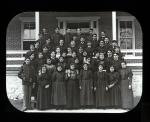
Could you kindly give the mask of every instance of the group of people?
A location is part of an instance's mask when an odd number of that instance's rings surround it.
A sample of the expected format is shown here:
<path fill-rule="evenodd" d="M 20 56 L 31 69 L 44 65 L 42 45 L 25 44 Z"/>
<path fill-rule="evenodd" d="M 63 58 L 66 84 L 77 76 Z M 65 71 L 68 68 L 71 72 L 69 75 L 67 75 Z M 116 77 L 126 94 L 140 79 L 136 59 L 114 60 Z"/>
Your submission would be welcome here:
<path fill-rule="evenodd" d="M 59 28 L 57 27 L 54 34 L 50 35 L 45 27 L 39 35 L 39 39 L 35 43 L 30 45 L 30 49 L 25 55 L 25 60 L 18 73 L 18 77 L 22 79 L 23 89 L 24 94 L 23 103 L 23 110 L 31 109 L 35 108 L 40 110 L 51 109 L 68 109 L 103 108 L 105 109 L 110 108 L 116 108 L 131 109 L 133 105 L 132 77 L 133 75 L 131 70 L 126 66 L 126 62 L 123 55 L 120 51 L 120 48 L 116 40 L 110 40 L 107 36 L 105 32 L 100 33 L 99 39 L 97 39 L 97 34 L 93 33 L 93 28 L 89 29 L 89 34 L 82 33 L 80 28 L 77 29 L 77 33 L 73 34 L 71 33 L 71 29 L 67 28 L 65 36 L 61 34 Z"/>

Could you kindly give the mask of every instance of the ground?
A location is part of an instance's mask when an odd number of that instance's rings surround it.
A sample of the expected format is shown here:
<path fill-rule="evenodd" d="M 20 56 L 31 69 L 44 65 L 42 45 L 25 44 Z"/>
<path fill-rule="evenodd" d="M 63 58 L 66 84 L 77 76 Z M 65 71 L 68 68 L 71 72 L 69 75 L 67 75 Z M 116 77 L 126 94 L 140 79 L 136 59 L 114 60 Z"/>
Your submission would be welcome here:
<path fill-rule="evenodd" d="M 16 76 L 12 75 L 7 75 L 6 73 L 6 85 L 7 95 L 9 99 L 11 104 L 16 108 L 19 110 L 21 110 L 22 106 L 22 100 L 23 96 L 22 89 L 22 83 L 20 79 Z M 133 78 L 133 82 L 132 87 L 133 85 L 134 101 L 134 106 L 136 106 L 139 101 L 142 94 L 142 73 L 140 72 L 136 72 L 135 74 L 134 72 Z M 84 112 L 88 113 L 87 112 L 97 113 L 95 112 L 102 113 L 109 113 L 109 112 L 113 113 L 117 113 L 126 112 L 126 110 L 118 109 L 105 109 L 107 110 L 102 109 L 96 110 L 98 109 L 92 109 L 88 110 L 90 109 L 82 110 L 57 110 L 57 111 L 53 109 L 54 110 L 49 110 L 43 111 L 42 112 L 71 112 L 75 113 L 78 112 L 84 113 Z M 41 112 L 41 111 L 35 110 L 31 110 L 29 111 L 26 112 Z"/>

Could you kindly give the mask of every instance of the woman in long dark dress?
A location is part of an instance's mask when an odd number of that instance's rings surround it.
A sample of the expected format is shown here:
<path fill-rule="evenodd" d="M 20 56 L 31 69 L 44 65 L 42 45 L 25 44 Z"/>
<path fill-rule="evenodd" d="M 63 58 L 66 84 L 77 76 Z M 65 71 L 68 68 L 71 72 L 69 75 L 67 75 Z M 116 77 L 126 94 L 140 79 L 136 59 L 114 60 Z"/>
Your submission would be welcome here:
<path fill-rule="evenodd" d="M 108 82 L 108 86 L 107 87 L 110 93 L 110 106 L 114 108 L 118 108 L 121 107 L 121 97 L 120 86 L 120 82 L 119 73 L 116 71 L 115 70 L 114 66 L 110 66 L 110 72 L 108 74 L 108 78 L 109 78 Z"/>
<path fill-rule="evenodd" d="M 42 110 L 48 109 L 50 104 L 50 95 L 49 88 L 50 86 L 49 77 L 47 73 L 46 67 L 44 66 L 43 65 L 40 71 L 39 69 L 38 80 L 38 85 L 37 100 L 37 109 Z"/>
<path fill-rule="evenodd" d="M 131 68 L 130 70 L 127 66 L 126 68 L 126 63 L 124 60 L 121 64 L 122 68 L 120 71 L 121 81 L 121 96 L 122 108 L 125 109 L 131 109 L 133 106 L 133 98 L 132 83 L 132 78 L 133 74 L 131 70 Z"/>
<path fill-rule="evenodd" d="M 51 100 L 52 104 L 57 108 L 55 109 L 63 109 L 66 104 L 66 92 L 65 79 L 65 75 L 63 69 L 61 65 L 59 65 L 58 64 L 57 69 L 53 74 L 52 79 L 52 96 Z"/>
<path fill-rule="evenodd" d="M 79 86 L 79 79 L 78 81 L 79 76 L 78 72 L 75 68 L 75 64 L 70 64 L 70 68 L 71 69 L 67 70 L 66 74 L 67 82 L 67 104 L 66 108 L 69 109 L 75 109 L 79 108 L 80 103 L 79 96 L 80 95 L 79 92 L 80 91 Z"/>
<path fill-rule="evenodd" d="M 88 69 L 88 64 L 84 64 L 83 66 L 83 70 L 80 71 L 80 76 L 79 80 L 80 86 L 80 105 L 84 108 L 89 108 L 93 107 L 94 103 L 93 98 L 94 100 L 93 96 L 94 98 L 93 93 L 93 82 L 92 71 Z"/>
<path fill-rule="evenodd" d="M 104 107 L 108 106 L 109 98 L 109 93 L 108 93 L 106 88 L 108 84 L 107 82 L 108 78 L 107 80 L 107 74 L 104 70 L 103 72 L 103 65 L 99 65 L 98 70 L 95 74 L 94 81 L 94 89 L 96 93 L 95 95 L 96 99 L 96 108 L 106 108 Z"/>

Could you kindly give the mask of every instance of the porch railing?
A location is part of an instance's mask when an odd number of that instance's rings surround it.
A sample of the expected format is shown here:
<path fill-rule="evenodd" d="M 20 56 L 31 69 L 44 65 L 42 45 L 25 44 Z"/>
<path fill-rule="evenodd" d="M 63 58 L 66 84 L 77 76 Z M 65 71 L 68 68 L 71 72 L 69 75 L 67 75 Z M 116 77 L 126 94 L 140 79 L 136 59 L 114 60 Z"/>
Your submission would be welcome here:
<path fill-rule="evenodd" d="M 6 53 L 6 61 L 24 61 L 25 59 L 26 58 L 21 55 L 25 54 L 27 54 L 25 53 L 29 50 L 7 50 Z M 121 52 L 124 53 L 138 53 L 142 54 L 142 49 L 137 49 L 133 50 L 135 49 L 123 50 L 122 48 Z M 141 60 L 144 58 L 141 56 L 127 55 L 125 55 L 124 59 L 126 60 L 131 59 L 129 60 L 139 59 L 137 60 Z M 6 68 L 12 67 L 16 67 L 17 68 L 21 67 L 22 64 L 8 64 L 7 63 Z M 127 63 L 127 66 L 143 66 L 142 63 L 134 63 L 130 62 L 132 63 Z M 19 57 L 7 57 L 7 55 L 17 55 L 15 54 L 19 54 L 22 56 Z"/>

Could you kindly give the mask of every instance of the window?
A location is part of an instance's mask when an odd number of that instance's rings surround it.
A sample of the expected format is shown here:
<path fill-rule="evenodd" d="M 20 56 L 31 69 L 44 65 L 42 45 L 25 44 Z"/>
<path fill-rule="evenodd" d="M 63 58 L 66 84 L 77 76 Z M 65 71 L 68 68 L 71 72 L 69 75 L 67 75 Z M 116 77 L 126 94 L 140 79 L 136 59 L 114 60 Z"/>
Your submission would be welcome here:
<path fill-rule="evenodd" d="M 129 18 L 125 19 L 118 20 L 118 38 L 119 44 L 121 49 L 134 49 L 135 47 L 135 39 L 134 35 L 135 37 L 134 30 L 134 25 L 133 20 L 126 20 Z M 133 55 L 133 53 L 125 53 L 128 55 Z"/>
<path fill-rule="evenodd" d="M 89 28 L 90 27 L 90 23 L 88 22 L 80 22 L 78 23 L 67 23 L 67 28 L 73 29 L 82 28 Z"/>

